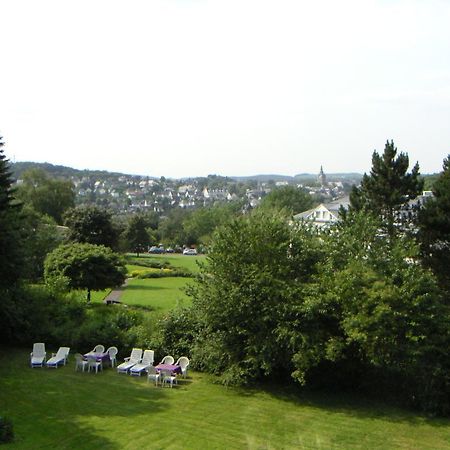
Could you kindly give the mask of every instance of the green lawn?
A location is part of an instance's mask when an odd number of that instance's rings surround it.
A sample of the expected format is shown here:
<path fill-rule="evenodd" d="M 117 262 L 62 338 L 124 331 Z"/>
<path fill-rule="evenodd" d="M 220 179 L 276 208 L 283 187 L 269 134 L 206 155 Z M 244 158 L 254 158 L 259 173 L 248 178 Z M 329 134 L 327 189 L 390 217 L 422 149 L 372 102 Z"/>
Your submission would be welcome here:
<path fill-rule="evenodd" d="M 120 298 L 121 302 L 128 305 L 132 305 L 147 306 L 156 311 L 163 312 L 170 310 L 177 306 L 187 306 L 191 304 L 190 298 L 183 292 L 183 288 L 189 283 L 193 282 L 191 278 L 171 277 L 164 278 L 142 279 L 133 279 L 129 281 Z"/>
<path fill-rule="evenodd" d="M 176 254 L 165 254 L 161 255 L 147 254 L 141 254 L 139 258 L 149 258 L 156 261 L 163 262 L 169 262 L 172 266 L 176 267 L 185 268 L 190 270 L 194 273 L 198 272 L 198 267 L 197 262 L 206 262 L 206 256 L 204 255 L 192 256 L 188 255 Z M 129 257 L 134 258 L 136 254 L 128 254 Z"/>
<path fill-rule="evenodd" d="M 32 369 L 28 367 L 29 349 L 23 350 L 0 348 L 0 415 L 5 415 L 12 419 L 16 435 L 16 442 L 2 447 L 6 449 L 100 449 L 104 450 L 135 449 L 293 449 L 398 449 L 437 450 L 450 449 L 450 422 L 443 419 L 430 419 L 378 403 L 367 402 L 349 397 L 301 395 L 292 387 L 271 388 L 247 390 L 233 389 L 212 383 L 210 376 L 192 372 L 190 378 L 173 389 L 156 387 L 144 379 L 121 375 L 110 369 L 96 375 L 74 371 L 73 357 L 66 367 L 55 369 Z"/>

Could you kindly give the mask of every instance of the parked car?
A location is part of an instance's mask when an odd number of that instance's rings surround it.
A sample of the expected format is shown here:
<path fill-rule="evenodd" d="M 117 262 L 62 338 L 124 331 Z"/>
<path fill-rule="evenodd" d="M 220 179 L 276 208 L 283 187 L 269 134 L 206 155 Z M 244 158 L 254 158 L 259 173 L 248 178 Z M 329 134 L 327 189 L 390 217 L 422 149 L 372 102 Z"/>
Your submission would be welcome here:
<path fill-rule="evenodd" d="M 183 255 L 197 255 L 197 250 L 195 249 L 189 248 L 187 248 L 183 250 Z"/>
<path fill-rule="evenodd" d="M 173 248 L 169 247 L 166 249 L 166 253 L 173 253 L 175 252 Z"/>
<path fill-rule="evenodd" d="M 148 252 L 151 253 L 156 254 L 160 254 L 165 253 L 165 251 L 164 247 L 162 247 L 152 246 L 149 250 Z"/>

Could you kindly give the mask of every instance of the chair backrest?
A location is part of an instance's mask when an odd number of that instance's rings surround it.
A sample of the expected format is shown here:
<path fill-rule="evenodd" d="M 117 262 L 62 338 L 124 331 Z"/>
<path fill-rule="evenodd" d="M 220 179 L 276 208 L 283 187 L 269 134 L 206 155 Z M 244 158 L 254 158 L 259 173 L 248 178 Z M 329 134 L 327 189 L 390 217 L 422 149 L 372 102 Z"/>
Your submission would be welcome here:
<path fill-rule="evenodd" d="M 161 364 L 174 364 L 174 359 L 171 355 L 167 355 L 162 359 Z"/>
<path fill-rule="evenodd" d="M 104 353 L 105 349 L 103 345 L 96 345 L 92 351 L 94 353 Z"/>
<path fill-rule="evenodd" d="M 88 358 L 88 365 L 89 369 L 91 367 L 95 367 L 101 363 L 97 362 L 95 358 Z"/>
<path fill-rule="evenodd" d="M 150 365 L 153 364 L 154 358 L 154 351 L 152 350 L 145 350 L 142 359 L 142 364 Z"/>
<path fill-rule="evenodd" d="M 142 349 L 138 348 L 133 348 L 130 357 L 130 362 L 140 362 L 142 357 Z"/>
<path fill-rule="evenodd" d="M 34 357 L 41 357 L 45 356 L 45 344 L 43 343 L 34 343 L 33 346 L 33 350 L 32 352 Z"/>
<path fill-rule="evenodd" d="M 189 362 L 190 362 L 188 358 L 184 356 L 183 356 L 179 358 L 176 364 L 180 366 L 183 370 L 184 369 L 189 366 Z"/>
<path fill-rule="evenodd" d="M 149 366 L 147 370 L 149 375 L 151 374 L 154 375 L 152 374 L 156 374 L 158 373 L 156 369 L 152 364 L 151 366 Z"/>
<path fill-rule="evenodd" d="M 64 358 L 64 359 L 67 358 L 70 351 L 70 348 L 68 347 L 60 347 L 57 352 L 55 356 L 55 357 L 59 359 Z"/>
<path fill-rule="evenodd" d="M 111 346 L 106 351 L 106 353 L 108 353 L 110 357 L 110 359 L 115 358 L 118 352 L 118 351 L 117 347 Z"/>
<path fill-rule="evenodd" d="M 83 357 L 80 353 L 76 353 L 74 356 L 77 364 L 78 363 L 79 363 L 83 361 Z"/>

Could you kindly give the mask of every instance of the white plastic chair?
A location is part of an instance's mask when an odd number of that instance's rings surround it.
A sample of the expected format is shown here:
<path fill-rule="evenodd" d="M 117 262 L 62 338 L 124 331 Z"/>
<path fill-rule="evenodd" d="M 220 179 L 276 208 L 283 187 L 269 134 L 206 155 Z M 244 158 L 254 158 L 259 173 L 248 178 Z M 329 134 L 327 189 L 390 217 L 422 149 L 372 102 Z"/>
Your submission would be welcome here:
<path fill-rule="evenodd" d="M 142 349 L 137 348 L 133 348 L 130 357 L 125 358 L 123 363 L 118 366 L 117 369 L 118 373 L 127 373 L 131 368 L 132 367 L 137 364 L 140 363 L 142 356 Z"/>
<path fill-rule="evenodd" d="M 117 347 L 111 346 L 106 351 L 109 355 L 109 356 L 111 363 L 111 367 L 115 367 L 116 363 L 116 356 L 118 352 L 118 351 Z"/>
<path fill-rule="evenodd" d="M 76 353 L 78 354 L 75 354 L 75 363 L 76 361 L 75 367 L 75 371 L 79 370 L 77 369 L 80 368 L 84 372 L 88 364 L 88 361 L 84 360 L 82 355 L 80 353 Z"/>
<path fill-rule="evenodd" d="M 142 372 L 146 370 L 151 366 L 153 365 L 154 359 L 154 351 L 152 350 L 145 350 L 142 359 L 143 360 L 139 363 L 134 365 L 130 370 L 130 374 L 136 376 L 140 376 Z"/>
<path fill-rule="evenodd" d="M 51 358 L 48 359 L 46 363 L 47 367 L 52 367 L 57 368 L 59 364 L 61 364 L 65 365 L 70 351 L 70 347 L 60 347 L 57 352 L 57 354 L 53 353 Z"/>
<path fill-rule="evenodd" d="M 33 346 L 33 350 L 30 354 L 30 364 L 32 368 L 35 367 L 43 367 L 46 356 L 45 345 L 44 343 L 34 343 Z"/>
<path fill-rule="evenodd" d="M 174 358 L 172 356 L 168 355 L 166 355 L 162 360 L 160 363 L 161 364 L 169 364 L 173 365 L 174 363 Z"/>
<path fill-rule="evenodd" d="M 92 371 L 91 370 L 91 369 L 96 371 L 94 372 L 97 374 L 99 369 L 102 370 L 103 370 L 102 362 L 101 361 L 97 361 L 96 358 L 92 358 L 88 357 L 87 364 L 88 372 Z"/>
<path fill-rule="evenodd" d="M 160 375 L 154 366 L 151 366 L 147 368 L 148 373 L 148 377 L 147 381 L 153 380 L 154 381 L 156 386 L 158 385 L 158 381 L 160 381 Z"/>
<path fill-rule="evenodd" d="M 183 378 L 186 378 L 187 374 L 188 367 L 190 362 L 188 358 L 184 356 L 182 356 L 177 360 L 176 365 L 179 365 L 181 368 Z"/>
<path fill-rule="evenodd" d="M 162 370 L 160 371 L 160 375 L 162 378 L 162 386 L 167 385 L 169 385 L 172 389 L 174 384 L 178 384 L 177 381 L 176 375 L 169 370 Z"/>

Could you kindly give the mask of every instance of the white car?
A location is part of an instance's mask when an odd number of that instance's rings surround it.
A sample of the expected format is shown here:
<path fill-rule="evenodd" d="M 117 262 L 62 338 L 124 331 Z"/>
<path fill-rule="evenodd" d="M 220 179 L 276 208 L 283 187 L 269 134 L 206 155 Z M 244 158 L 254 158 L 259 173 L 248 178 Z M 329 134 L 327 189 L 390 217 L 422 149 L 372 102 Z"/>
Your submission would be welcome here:
<path fill-rule="evenodd" d="M 197 250 L 195 249 L 189 248 L 187 248 L 183 250 L 183 255 L 197 255 Z"/>

